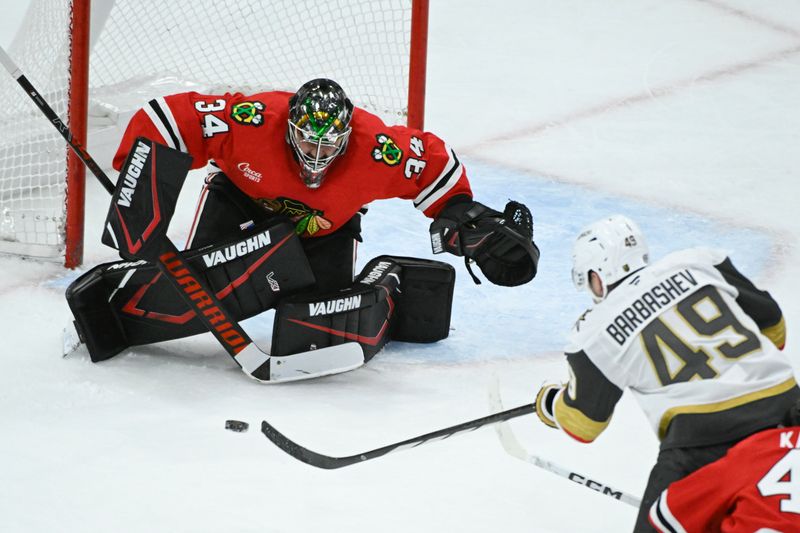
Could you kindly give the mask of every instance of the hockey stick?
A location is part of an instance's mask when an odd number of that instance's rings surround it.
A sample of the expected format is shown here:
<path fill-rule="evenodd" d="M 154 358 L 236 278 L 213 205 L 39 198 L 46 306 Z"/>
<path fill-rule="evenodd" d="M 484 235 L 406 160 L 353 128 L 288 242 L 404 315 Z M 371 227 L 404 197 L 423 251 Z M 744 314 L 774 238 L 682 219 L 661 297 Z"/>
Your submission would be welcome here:
<path fill-rule="evenodd" d="M 500 423 L 494 427 L 505 451 L 512 456 L 546 470 L 603 494 L 638 508 L 641 503 L 641 499 L 580 474 L 572 471 L 540 457 L 530 454 L 521 445 L 508 424 Z M 489 399 L 492 412 L 502 412 L 503 406 L 499 391 L 499 386 L 495 380 L 489 391 Z"/>
<path fill-rule="evenodd" d="M 337 469 L 383 456 L 392 452 L 416 447 L 426 443 L 438 440 L 443 440 L 457 434 L 475 430 L 483 426 L 496 423 L 513 418 L 533 413 L 535 408 L 534 404 L 529 404 L 512 409 L 469 421 L 375 449 L 344 457 L 334 457 L 315 452 L 296 443 L 281 433 L 266 421 L 262 422 L 262 431 L 266 437 L 282 450 L 296 459 L 316 467 L 324 469 Z"/>
<path fill-rule="evenodd" d="M 219 300 L 189 264 L 182 260 L 176 247 L 167 236 L 163 234 L 158 243 L 158 256 L 154 262 L 224 349 L 248 376 L 263 382 L 279 382 L 306 379 L 348 371 L 364 364 L 364 355 L 361 346 L 355 342 L 279 357 L 273 357 L 259 349 Z M 73 134 L 8 55 L 4 48 L 0 46 L 0 62 L 58 131 L 81 160 L 109 193 L 115 194 L 115 186 L 82 145 L 75 139 Z"/>

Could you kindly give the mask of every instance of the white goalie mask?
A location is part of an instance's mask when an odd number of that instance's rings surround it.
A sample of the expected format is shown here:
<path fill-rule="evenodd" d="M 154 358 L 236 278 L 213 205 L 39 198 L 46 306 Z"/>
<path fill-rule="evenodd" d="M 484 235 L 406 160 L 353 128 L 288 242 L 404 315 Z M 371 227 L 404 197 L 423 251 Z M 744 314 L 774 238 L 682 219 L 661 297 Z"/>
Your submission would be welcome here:
<path fill-rule="evenodd" d="M 602 301 L 608 294 L 608 287 L 649 263 L 649 250 L 642 233 L 637 224 L 624 215 L 613 215 L 590 224 L 581 231 L 573 247 L 573 265 L 572 274 L 573 282 L 578 290 L 588 290 L 596 303 Z M 591 289 L 589 278 L 589 271 L 594 271 L 599 277 L 602 283 L 602 294 L 598 296 Z"/>

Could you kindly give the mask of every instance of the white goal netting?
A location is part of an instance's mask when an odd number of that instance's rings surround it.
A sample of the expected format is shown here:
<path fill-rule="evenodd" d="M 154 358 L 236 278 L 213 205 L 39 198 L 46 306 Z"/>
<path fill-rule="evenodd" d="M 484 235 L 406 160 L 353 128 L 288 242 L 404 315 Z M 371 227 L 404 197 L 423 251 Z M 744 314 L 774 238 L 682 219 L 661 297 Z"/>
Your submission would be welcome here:
<path fill-rule="evenodd" d="M 65 142 L 12 78 L 3 69 L 0 73 L 0 250 L 26 255 L 45 257 L 59 257 L 62 252 L 64 237 L 65 207 L 66 146 Z M 69 43 L 68 36 L 70 17 L 68 6 L 46 6 L 44 2 L 33 2 L 8 52 L 26 73 L 59 116 L 66 117 L 69 85 Z M 27 44 L 27 36 L 39 35 L 35 43 Z"/>
<path fill-rule="evenodd" d="M 269 89 L 293 90 L 309 79 L 322 76 L 338 80 L 355 103 L 383 117 L 388 123 L 406 123 L 412 0 L 226 0 L 95 0 L 92 5 L 91 46 L 89 75 L 89 152 L 105 168 L 130 115 L 150 98 L 181 91 L 220 92 L 239 90 L 245 92 Z M 64 256 L 66 144 L 12 78 L 4 73 L 0 82 L 0 252 L 55 258 Z M 68 115 L 71 1 L 67 0 L 34 0 L 8 53 L 62 119 Z"/>

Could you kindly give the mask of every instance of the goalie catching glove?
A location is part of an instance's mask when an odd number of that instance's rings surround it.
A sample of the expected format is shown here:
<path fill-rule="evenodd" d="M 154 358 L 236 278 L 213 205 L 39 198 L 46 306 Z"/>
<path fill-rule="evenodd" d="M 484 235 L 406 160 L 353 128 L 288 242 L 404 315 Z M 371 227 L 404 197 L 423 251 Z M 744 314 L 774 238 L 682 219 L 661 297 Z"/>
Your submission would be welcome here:
<path fill-rule="evenodd" d="M 446 251 L 458 256 L 464 256 L 466 266 L 476 283 L 481 283 L 470 269 L 470 260 L 475 262 L 489 281 L 500 286 L 517 286 L 528 282 L 535 277 L 539 258 L 539 250 L 533 241 L 533 225 L 531 212 L 524 204 L 513 201 L 508 202 L 503 213 L 471 200 L 449 203 L 430 226 L 432 247 L 435 254 Z"/>

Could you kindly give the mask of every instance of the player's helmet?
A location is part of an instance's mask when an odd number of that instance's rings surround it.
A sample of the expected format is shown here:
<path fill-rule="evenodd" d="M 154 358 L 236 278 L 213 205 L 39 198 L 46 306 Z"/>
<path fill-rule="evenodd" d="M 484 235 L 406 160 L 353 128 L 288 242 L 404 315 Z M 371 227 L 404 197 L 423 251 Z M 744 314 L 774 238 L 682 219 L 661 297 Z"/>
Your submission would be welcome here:
<path fill-rule="evenodd" d="M 590 224 L 581 231 L 573 247 L 573 260 L 572 279 L 577 289 L 588 289 L 597 303 L 608 295 L 608 287 L 648 264 L 649 258 L 649 251 L 643 235 L 637 224 L 624 215 L 614 215 Z M 591 290 L 588 277 L 591 270 L 599 276 L 603 286 L 601 296 L 596 296 Z"/>
<path fill-rule="evenodd" d="M 301 166 L 301 177 L 308 188 L 319 188 L 328 168 L 337 156 L 344 152 L 351 130 L 350 123 L 353 112 L 353 106 L 341 86 L 329 79 L 320 78 L 309 81 L 301 86 L 289 102 L 289 114 L 287 140 Z"/>

